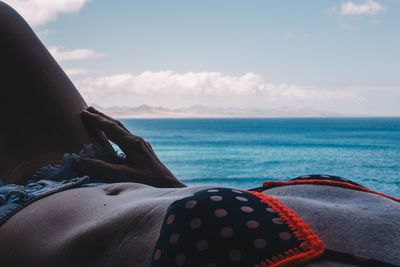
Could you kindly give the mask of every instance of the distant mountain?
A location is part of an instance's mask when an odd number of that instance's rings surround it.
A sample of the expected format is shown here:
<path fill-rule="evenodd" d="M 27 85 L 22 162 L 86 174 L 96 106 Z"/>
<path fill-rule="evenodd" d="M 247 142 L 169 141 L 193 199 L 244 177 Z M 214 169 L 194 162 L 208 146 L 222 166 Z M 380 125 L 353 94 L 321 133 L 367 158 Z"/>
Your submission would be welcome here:
<path fill-rule="evenodd" d="M 307 108 L 296 108 L 286 107 L 262 109 L 254 108 L 224 107 L 214 107 L 198 105 L 188 107 L 172 109 L 158 106 L 141 105 L 136 107 L 126 107 L 114 106 L 106 108 L 93 104 L 95 108 L 117 118 L 245 118 L 249 117 L 258 118 L 273 118 L 296 117 L 346 117 L 346 115 L 338 113 Z"/>

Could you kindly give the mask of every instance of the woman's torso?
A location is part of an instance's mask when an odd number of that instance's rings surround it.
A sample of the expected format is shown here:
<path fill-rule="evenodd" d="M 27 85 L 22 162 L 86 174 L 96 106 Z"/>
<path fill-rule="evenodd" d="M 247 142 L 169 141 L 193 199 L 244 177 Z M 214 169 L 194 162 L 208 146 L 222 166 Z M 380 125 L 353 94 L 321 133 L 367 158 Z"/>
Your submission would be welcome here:
<path fill-rule="evenodd" d="M 210 186 L 202 186 L 177 189 L 161 189 L 133 183 L 118 183 L 95 187 L 72 189 L 58 193 L 37 201 L 21 210 L 0 227 L 0 259 L 5 266 L 141 266 L 148 266 L 167 208 L 173 202 Z M 274 196 L 292 209 L 302 217 L 320 237 L 328 248 L 387 261 L 387 256 L 391 255 L 391 262 L 400 264 L 400 260 L 397 252 L 400 248 L 400 207 L 396 202 L 373 194 L 329 186 L 307 185 L 295 185 L 268 189 L 265 193 Z"/>
<path fill-rule="evenodd" d="M 205 187 L 193 187 L 181 189 L 159 189 L 135 183 L 119 183 L 93 187 L 72 189 L 55 194 L 34 202 L 14 215 L 0 227 L 0 257 L 5 266 L 127 266 L 148 266 L 149 256 L 157 239 L 160 226 L 167 207 L 174 201 L 189 195 L 193 192 L 203 189 Z"/>

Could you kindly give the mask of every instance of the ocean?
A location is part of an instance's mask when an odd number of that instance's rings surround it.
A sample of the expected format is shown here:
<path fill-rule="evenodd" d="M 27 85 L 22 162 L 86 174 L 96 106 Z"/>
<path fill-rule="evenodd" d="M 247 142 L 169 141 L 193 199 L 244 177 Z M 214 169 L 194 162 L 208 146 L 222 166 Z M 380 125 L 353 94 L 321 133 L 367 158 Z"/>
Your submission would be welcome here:
<path fill-rule="evenodd" d="M 400 198 L 400 118 L 318 118 L 296 119 L 250 119 L 126 119 L 121 121 L 134 133 L 149 141 L 160 158 L 178 178 L 188 185 L 205 184 L 246 189 L 260 186 L 263 181 L 285 180 L 308 174 L 326 174 L 344 177 L 371 188 Z"/>

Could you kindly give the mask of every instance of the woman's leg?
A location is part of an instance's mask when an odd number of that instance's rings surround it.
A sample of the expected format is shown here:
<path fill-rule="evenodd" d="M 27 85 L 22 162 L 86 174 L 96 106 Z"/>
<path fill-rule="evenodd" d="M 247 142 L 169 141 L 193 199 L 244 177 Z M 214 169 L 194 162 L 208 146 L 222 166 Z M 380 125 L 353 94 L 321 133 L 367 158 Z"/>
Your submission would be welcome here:
<path fill-rule="evenodd" d="M 82 144 L 92 142 L 94 135 L 89 133 L 81 121 L 80 116 L 81 111 L 86 108 L 86 104 L 81 96 L 72 83 L 22 17 L 6 4 L 0 2 L 0 121 L 1 125 L 0 132 L 0 176 L 6 182 L 18 183 L 22 182 L 43 165 L 60 161 L 63 152 L 78 152 L 81 148 Z"/>

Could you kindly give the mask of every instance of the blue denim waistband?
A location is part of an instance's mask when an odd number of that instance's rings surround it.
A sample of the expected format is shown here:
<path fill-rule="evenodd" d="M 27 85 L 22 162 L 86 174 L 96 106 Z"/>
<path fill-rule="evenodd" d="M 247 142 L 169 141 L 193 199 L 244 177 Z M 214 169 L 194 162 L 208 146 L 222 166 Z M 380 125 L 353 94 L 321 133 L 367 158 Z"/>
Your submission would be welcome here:
<path fill-rule="evenodd" d="M 8 220 L 12 216 L 31 203 L 35 201 L 50 195 L 66 190 L 79 187 L 91 187 L 103 184 L 100 180 L 83 175 L 72 168 L 72 163 L 74 159 L 81 156 L 98 158 L 108 161 L 115 161 L 117 156 L 114 150 L 104 148 L 96 144 L 90 144 L 84 146 L 79 155 L 71 153 L 64 154 L 62 162 L 57 165 L 48 165 L 43 167 L 33 175 L 29 181 L 25 185 L 8 184 L 4 185 L 0 178 L 0 226 Z"/>
<path fill-rule="evenodd" d="M 69 189 L 78 187 L 89 182 L 89 176 L 85 176 L 62 181 L 44 180 L 45 179 L 35 182 L 31 182 L 23 186 L 19 185 L 12 184 L 0 186 L 0 226 L 8 220 L 12 216 L 20 210 L 27 206 L 31 203 L 35 201 L 55 193 L 63 191 Z"/>

